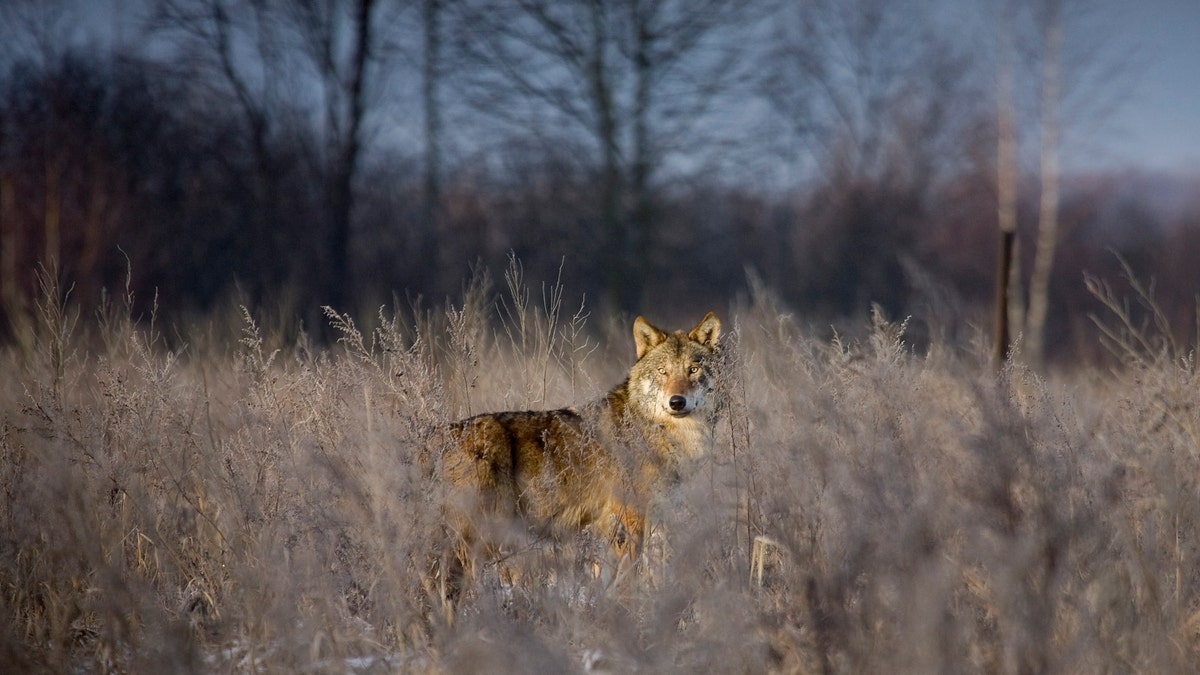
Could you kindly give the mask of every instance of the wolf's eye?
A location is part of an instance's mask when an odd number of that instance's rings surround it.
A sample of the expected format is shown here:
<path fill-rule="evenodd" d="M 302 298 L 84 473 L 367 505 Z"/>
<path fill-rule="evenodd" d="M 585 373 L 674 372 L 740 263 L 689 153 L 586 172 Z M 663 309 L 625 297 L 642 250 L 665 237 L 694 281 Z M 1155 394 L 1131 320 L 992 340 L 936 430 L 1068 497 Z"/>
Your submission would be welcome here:
<path fill-rule="evenodd" d="M 657 369 L 658 374 L 663 376 L 667 375 L 667 371 L 665 367 L 661 367 Z"/>
<path fill-rule="evenodd" d="M 700 367 L 695 365 L 693 365 L 688 368 L 688 373 L 693 375 L 699 373 L 700 371 Z"/>

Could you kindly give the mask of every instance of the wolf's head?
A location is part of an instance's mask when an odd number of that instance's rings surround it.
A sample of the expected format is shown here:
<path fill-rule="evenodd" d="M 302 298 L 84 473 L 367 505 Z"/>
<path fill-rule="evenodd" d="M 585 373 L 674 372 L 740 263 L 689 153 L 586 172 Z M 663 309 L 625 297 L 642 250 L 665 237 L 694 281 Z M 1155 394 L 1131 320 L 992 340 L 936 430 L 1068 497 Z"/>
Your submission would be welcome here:
<path fill-rule="evenodd" d="M 710 311 L 692 331 L 668 333 L 655 327 L 640 316 L 634 321 L 633 330 L 638 359 L 630 373 L 629 390 L 632 402 L 655 419 L 666 421 L 688 417 L 699 412 L 708 413 L 711 406 L 706 406 L 707 396 L 712 389 L 714 358 L 720 333 L 720 321 Z"/>

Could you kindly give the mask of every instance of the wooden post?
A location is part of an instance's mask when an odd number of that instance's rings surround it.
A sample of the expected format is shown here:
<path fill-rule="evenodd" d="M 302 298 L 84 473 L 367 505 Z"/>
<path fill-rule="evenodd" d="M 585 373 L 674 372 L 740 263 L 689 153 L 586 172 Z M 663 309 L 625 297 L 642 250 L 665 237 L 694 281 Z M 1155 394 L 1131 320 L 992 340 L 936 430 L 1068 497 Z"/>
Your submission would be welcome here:
<path fill-rule="evenodd" d="M 1001 8 L 998 26 L 999 58 L 997 64 L 997 198 L 997 221 L 999 233 L 995 283 L 994 318 L 994 366 L 998 371 L 1003 368 L 1009 353 L 1012 340 L 1009 317 L 1009 309 L 1017 214 L 1017 133 L 1014 97 L 1014 70 L 1015 52 L 1012 21 L 1013 5 L 1005 3 Z"/>
<path fill-rule="evenodd" d="M 1001 369 L 1006 361 L 1011 340 L 1008 317 L 1009 313 L 1009 286 L 1015 238 L 1015 232 L 1011 230 L 1001 230 L 1000 232 L 996 271 L 994 305 L 994 364 L 997 369 Z"/>

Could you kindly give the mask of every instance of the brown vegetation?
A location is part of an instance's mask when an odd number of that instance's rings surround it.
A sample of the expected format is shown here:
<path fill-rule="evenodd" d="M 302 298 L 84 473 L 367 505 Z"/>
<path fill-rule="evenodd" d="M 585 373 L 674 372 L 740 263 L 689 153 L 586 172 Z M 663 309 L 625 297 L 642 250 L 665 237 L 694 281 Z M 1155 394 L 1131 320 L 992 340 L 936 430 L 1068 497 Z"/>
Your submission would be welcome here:
<path fill-rule="evenodd" d="M 546 547 L 529 552 L 532 574 L 512 586 L 485 579 L 452 625 L 431 610 L 434 595 L 425 566 L 440 522 L 435 496 L 411 461 L 430 427 L 472 411 L 561 404 L 588 398 L 612 384 L 631 362 L 622 322 L 566 316 L 554 291 L 539 306 L 514 272 L 512 289 L 497 300 L 486 283 L 471 284 L 461 304 L 404 318 L 380 315 L 370 331 L 331 311 L 343 341 L 329 350 L 313 349 L 303 335 L 263 329 L 249 313 L 189 326 L 168 349 L 155 322 L 131 323 L 121 302 L 95 317 L 81 316 L 49 278 L 43 290 L 35 344 L 5 349 L 0 389 L 0 660 L 20 669 L 81 672 L 121 670 L 494 672 L 552 670 L 819 672 L 1186 672 L 1200 668 L 1200 581 L 1191 562 L 1198 556 L 1200 507 L 1194 498 L 1200 443 L 1193 354 L 1125 318 L 1119 292 L 1094 285 L 1116 312 L 1098 320 L 1126 358 L 1122 368 L 1049 381 L 1015 367 L 996 378 L 985 345 L 964 356 L 937 343 L 918 355 L 905 343 L 904 326 L 877 317 L 862 341 L 814 339 L 761 291 L 725 316 L 734 361 L 715 457 L 675 492 L 661 517 L 666 532 L 632 596 L 614 598 L 576 562 L 588 552 Z"/>

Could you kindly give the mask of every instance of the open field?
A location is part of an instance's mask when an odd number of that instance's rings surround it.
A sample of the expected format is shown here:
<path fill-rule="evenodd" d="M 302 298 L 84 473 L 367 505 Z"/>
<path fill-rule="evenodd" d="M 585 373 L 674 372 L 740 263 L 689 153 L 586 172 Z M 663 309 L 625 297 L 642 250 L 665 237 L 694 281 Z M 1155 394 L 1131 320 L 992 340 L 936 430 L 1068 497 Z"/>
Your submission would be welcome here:
<path fill-rule="evenodd" d="M 1190 355 L 1136 331 L 1112 334 L 1130 358 L 1123 368 L 1041 378 L 1017 366 L 997 375 L 986 362 L 987 349 L 955 350 L 936 343 L 917 355 L 904 341 L 903 325 L 878 318 L 861 339 L 826 341 L 809 336 L 764 293 L 721 314 L 730 355 L 716 454 L 663 501 L 659 536 L 632 591 L 615 593 L 590 575 L 586 547 L 535 545 L 521 555 L 528 574 L 511 587 L 484 575 L 449 623 L 428 568 L 439 533 L 438 489 L 413 462 L 421 441 L 437 423 L 488 410 L 550 407 L 585 401 L 617 383 L 634 358 L 627 322 L 566 310 L 555 286 L 544 297 L 510 272 L 506 291 L 476 281 L 457 305 L 398 318 L 329 316 L 344 340 L 327 350 L 233 312 L 165 339 L 153 321 L 131 322 L 119 303 L 99 317 L 77 317 L 50 287 L 27 346 L 5 348 L 0 361 L 0 661 L 24 671 L 241 672 L 769 672 L 1195 672 L 1200 670 L 1200 498 L 1200 392 Z"/>

